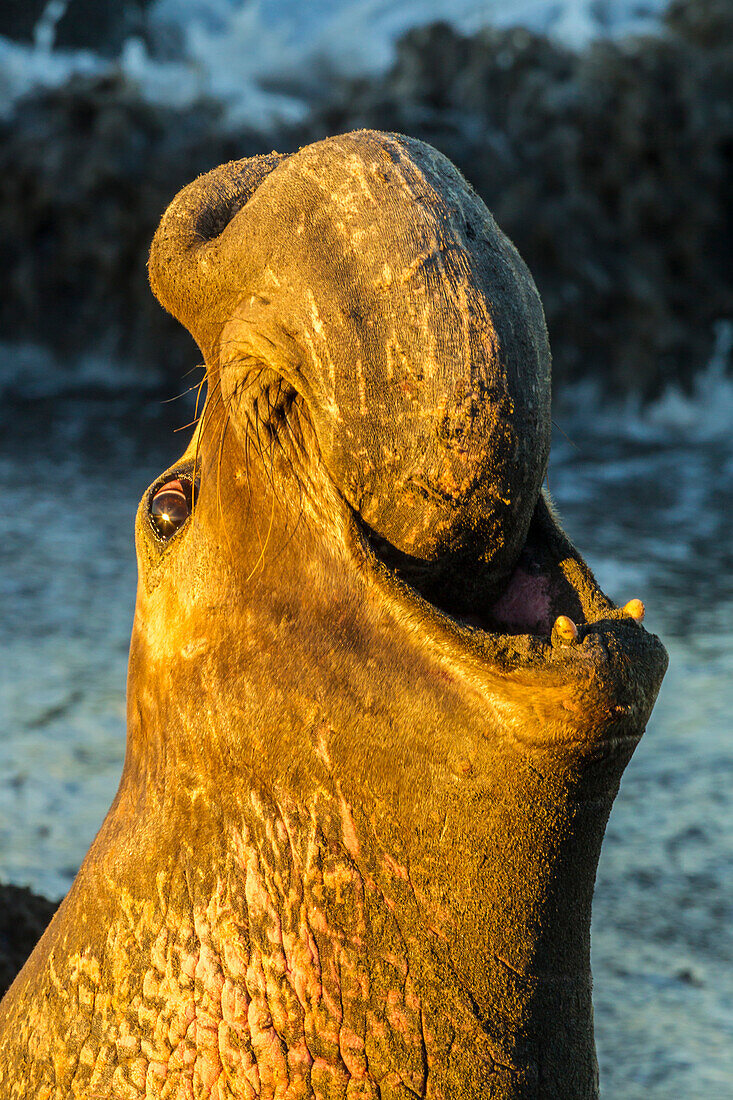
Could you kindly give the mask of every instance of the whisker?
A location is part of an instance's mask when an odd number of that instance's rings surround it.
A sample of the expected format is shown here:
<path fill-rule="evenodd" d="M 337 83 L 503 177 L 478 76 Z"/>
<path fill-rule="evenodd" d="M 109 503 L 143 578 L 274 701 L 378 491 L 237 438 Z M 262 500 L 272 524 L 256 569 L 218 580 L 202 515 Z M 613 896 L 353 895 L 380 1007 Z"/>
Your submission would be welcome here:
<path fill-rule="evenodd" d="M 268 545 L 273 526 L 275 509 L 275 498 L 273 494 L 270 521 L 264 545 L 263 545 L 259 556 L 252 570 L 246 579 L 245 584 L 251 580 L 263 559 Z"/>
<path fill-rule="evenodd" d="M 290 529 L 276 553 L 278 557 L 293 540 L 306 518 L 304 482 L 301 469 L 304 449 L 304 437 L 298 414 L 297 397 L 293 398 L 286 380 L 281 376 L 262 378 L 268 370 L 267 363 L 244 355 L 240 362 L 245 371 L 225 398 L 219 376 L 209 380 L 212 384 L 202 412 L 196 419 L 199 425 L 194 460 L 194 479 L 203 461 L 202 449 L 213 434 L 216 438 L 216 506 L 223 532 L 228 556 L 235 570 L 237 566 L 233 545 L 226 524 L 222 492 L 226 440 L 235 401 L 240 402 L 241 413 L 246 419 L 246 430 L 241 435 L 248 508 L 259 545 L 259 553 L 244 582 L 248 583 L 260 571 L 272 544 L 276 513 L 279 504 L 284 509 L 287 494 L 281 477 L 276 476 L 276 468 L 286 473 L 287 481 L 294 480 L 298 487 L 297 506 L 292 498 L 288 509 L 290 518 L 286 525 Z M 267 528 L 263 535 L 253 497 L 252 470 L 252 446 L 260 459 L 259 466 L 271 493 L 271 505 Z M 197 413 L 203 386 L 209 376 L 205 375 L 199 384 L 196 406 Z M 255 390 L 250 400 L 244 400 L 246 393 Z"/>
<path fill-rule="evenodd" d="M 201 380 L 198 385 L 195 405 L 194 414 L 197 419 L 198 416 L 198 411 L 201 394 L 203 387 L 207 381 L 208 377 L 208 372 L 206 372 Z"/>
<path fill-rule="evenodd" d="M 198 423 L 198 417 L 197 417 L 183 425 L 177 427 L 172 430 L 176 433 L 185 430 L 194 426 Z"/>
<path fill-rule="evenodd" d="M 223 410 L 222 427 L 219 440 L 217 460 L 217 507 L 219 515 L 222 521 L 222 528 L 229 553 L 230 560 L 234 568 L 236 568 L 234 556 L 228 534 L 221 501 L 221 468 L 223 453 L 223 445 L 230 419 L 230 410 L 226 402 L 227 401 L 223 401 Z"/>
<path fill-rule="evenodd" d="M 201 387 L 206 379 L 206 374 L 205 372 L 203 381 L 196 383 L 172 397 L 165 399 L 161 399 L 161 404 L 171 403 L 184 397 L 196 389 L 200 390 Z M 191 368 L 195 370 L 199 368 Z M 186 373 L 191 373 L 190 371 Z"/>
<path fill-rule="evenodd" d="M 558 422 L 553 419 L 551 422 L 553 427 L 557 429 L 565 438 L 566 440 L 574 449 L 579 450 L 579 448 L 570 437 L 559 424 Z"/>
<path fill-rule="evenodd" d="M 195 486 L 198 469 L 199 471 L 199 458 L 201 443 L 207 428 L 211 422 L 212 417 L 224 401 L 219 386 L 214 391 L 210 393 L 199 418 L 200 424 L 200 429 L 196 441 L 196 446 L 194 456 L 192 480 Z M 192 516 L 195 509 L 195 505 L 192 509 Z"/>

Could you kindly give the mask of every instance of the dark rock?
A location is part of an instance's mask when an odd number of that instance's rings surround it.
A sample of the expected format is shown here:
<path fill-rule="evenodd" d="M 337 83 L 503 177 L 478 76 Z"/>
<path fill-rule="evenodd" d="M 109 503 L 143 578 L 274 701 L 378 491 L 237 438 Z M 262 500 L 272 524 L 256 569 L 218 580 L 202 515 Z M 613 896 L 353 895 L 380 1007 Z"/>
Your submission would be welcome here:
<path fill-rule="evenodd" d="M 87 48 L 106 56 L 115 56 L 126 39 L 131 36 L 145 34 L 145 10 L 152 0 L 71 0 L 56 28 L 55 45 L 59 48 Z"/>
<path fill-rule="evenodd" d="M 730 0 L 672 0 L 665 17 L 666 26 L 693 44 L 716 53 L 722 50 L 730 50 L 733 45 L 733 20 Z"/>
<path fill-rule="evenodd" d="M 87 48 L 105 56 L 115 56 L 128 36 L 145 33 L 145 10 L 152 0 L 70 0 L 54 27 L 54 46 L 61 48 Z M 22 42 L 33 42 L 34 33 L 47 6 L 47 0 L 4 0 L 0 6 L 0 35 Z"/>
<path fill-rule="evenodd" d="M 0 7 L 0 35 L 17 41 L 28 42 L 33 41 L 33 33 L 46 5 L 46 0 L 4 0 Z"/>
<path fill-rule="evenodd" d="M 219 109 L 207 103 L 185 112 L 149 105 L 122 78 L 77 78 L 62 88 L 33 97 L 20 104 L 14 120 L 0 128 L 0 256 L 5 288 L 0 304 L 0 321 L 5 335 L 42 342 L 62 353 L 83 349 L 136 358 L 180 377 L 182 363 L 190 367 L 198 355 L 187 333 L 163 313 L 148 288 L 146 266 L 149 244 L 161 214 L 180 187 L 215 163 L 261 150 L 261 139 L 242 133 L 231 143 L 218 135 Z"/>
<path fill-rule="evenodd" d="M 59 902 L 53 902 L 27 888 L 6 884 L 0 884 L 0 998 L 4 994 L 30 954 L 55 912 Z"/>

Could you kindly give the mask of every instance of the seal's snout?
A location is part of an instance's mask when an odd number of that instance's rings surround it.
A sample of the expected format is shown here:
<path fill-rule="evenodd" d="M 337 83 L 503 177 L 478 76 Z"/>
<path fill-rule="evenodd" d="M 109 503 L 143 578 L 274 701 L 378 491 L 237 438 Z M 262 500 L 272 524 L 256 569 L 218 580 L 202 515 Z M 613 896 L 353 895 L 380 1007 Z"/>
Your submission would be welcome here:
<path fill-rule="evenodd" d="M 161 300 L 195 334 L 212 372 L 221 371 L 225 393 L 230 395 L 259 370 L 284 376 L 304 400 L 317 437 L 319 456 L 336 487 L 380 545 L 423 570 L 458 561 L 505 579 L 518 559 L 540 491 L 549 449 L 550 357 L 542 308 L 531 276 L 480 200 L 450 162 L 428 146 L 410 139 L 365 131 L 319 142 L 288 157 L 270 156 L 229 164 L 197 180 L 174 201 L 155 236 L 150 259 L 151 284 Z"/>
<path fill-rule="evenodd" d="M 272 153 L 226 164 L 201 176 L 179 193 L 165 212 L 152 243 L 148 269 L 151 286 L 162 305 L 190 330 L 206 355 L 213 347 L 225 317 L 221 316 L 217 293 L 230 303 L 239 297 L 236 277 L 230 266 L 222 262 L 223 254 L 219 246 L 219 239 L 226 228 L 246 204 L 264 178 L 285 158 L 282 154 Z"/>

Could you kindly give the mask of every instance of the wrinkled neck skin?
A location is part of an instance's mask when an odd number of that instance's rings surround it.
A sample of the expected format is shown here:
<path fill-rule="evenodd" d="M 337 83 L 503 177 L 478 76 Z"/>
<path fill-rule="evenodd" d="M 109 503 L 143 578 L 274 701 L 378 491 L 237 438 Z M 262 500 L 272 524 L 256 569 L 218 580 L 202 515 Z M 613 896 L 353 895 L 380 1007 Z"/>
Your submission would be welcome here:
<path fill-rule="evenodd" d="M 128 751 L 118 795 L 66 901 L 0 1010 L 0 1090 L 4 1097 L 391 1098 L 586 1100 L 597 1095 L 589 958 L 591 899 L 601 840 L 621 774 L 645 725 L 665 666 L 661 645 L 606 600 L 540 500 L 515 577 L 498 603 L 492 594 L 471 625 L 428 601 L 377 558 L 320 461 L 305 411 L 295 402 L 284 429 L 266 445 L 230 400 L 226 417 L 215 378 L 200 429 L 175 472 L 195 468 L 201 486 L 192 519 L 164 546 L 152 531 L 144 498 L 137 523 L 140 580 L 130 661 Z M 584 625 L 578 645 L 557 647 L 549 639 L 552 617 L 563 610 Z"/>

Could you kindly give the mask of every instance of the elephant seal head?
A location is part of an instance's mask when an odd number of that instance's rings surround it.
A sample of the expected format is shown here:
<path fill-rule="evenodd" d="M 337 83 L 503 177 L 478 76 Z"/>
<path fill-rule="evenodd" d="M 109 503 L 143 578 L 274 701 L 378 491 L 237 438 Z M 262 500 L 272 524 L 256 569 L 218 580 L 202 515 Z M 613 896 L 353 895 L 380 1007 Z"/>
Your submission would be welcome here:
<path fill-rule="evenodd" d="M 181 191 L 164 216 L 150 252 L 150 279 L 159 300 L 194 333 L 205 358 L 208 396 L 187 452 L 146 491 L 136 519 L 140 580 L 128 680 L 128 749 L 119 792 L 66 900 L 0 1010 L 2 1095 L 152 1096 L 357 1098 L 428 1096 L 437 1100 L 586 1100 L 597 1095 L 589 956 L 590 909 L 600 844 L 618 783 L 651 711 L 667 661 L 663 647 L 642 628 L 639 600 L 619 610 L 603 595 L 541 493 L 550 436 L 550 357 L 542 310 L 531 276 L 473 191 L 444 157 L 417 140 L 366 131 L 321 141 L 287 157 L 276 154 L 223 165 Z"/>
<path fill-rule="evenodd" d="M 550 353 L 541 305 L 529 272 L 482 202 L 447 159 L 421 142 L 364 132 L 316 143 L 287 158 L 274 155 L 228 165 L 200 179 L 180 194 L 155 237 L 150 262 L 150 280 L 161 301 L 195 334 L 240 436 L 252 430 L 252 404 L 276 383 L 280 401 L 300 399 L 314 433 L 318 461 L 341 497 L 384 553 L 432 587 L 452 581 L 465 592 L 480 578 L 496 589 L 508 577 L 523 546 L 545 472 L 550 441 Z"/>

